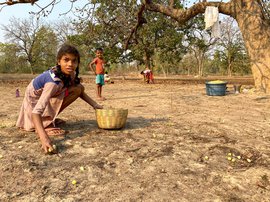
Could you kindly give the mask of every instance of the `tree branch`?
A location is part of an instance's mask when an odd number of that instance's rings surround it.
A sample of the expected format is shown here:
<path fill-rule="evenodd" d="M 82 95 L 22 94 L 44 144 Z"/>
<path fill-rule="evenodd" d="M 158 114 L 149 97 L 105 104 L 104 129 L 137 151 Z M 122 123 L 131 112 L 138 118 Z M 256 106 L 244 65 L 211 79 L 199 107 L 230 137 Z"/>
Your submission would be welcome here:
<path fill-rule="evenodd" d="M 201 13 L 204 13 L 207 6 L 215 6 L 219 8 L 219 12 L 230 16 L 233 14 L 232 3 L 228 2 L 229 3 L 217 2 L 200 2 L 194 5 L 187 9 L 175 9 L 170 6 L 166 6 L 152 2 L 152 0 L 145 0 L 145 9 L 148 10 L 161 13 L 174 19 L 180 23 L 184 23 L 188 21 L 190 19 Z"/>
<path fill-rule="evenodd" d="M 174 0 L 170 0 L 169 5 L 170 8 L 173 8 L 174 4 Z"/>
<path fill-rule="evenodd" d="M 132 42 L 130 42 L 133 35 L 133 34 L 135 35 L 137 31 L 137 29 L 145 23 L 147 23 L 146 19 L 143 17 L 143 13 L 145 9 L 145 5 L 143 4 L 140 8 L 137 14 L 137 23 L 131 31 L 130 35 L 129 36 L 127 39 L 125 46 L 125 50 L 127 50 L 129 45 Z"/>
<path fill-rule="evenodd" d="M 5 4 L 10 6 L 13 5 L 20 3 L 19 4 L 27 3 L 31 3 L 32 5 L 39 0 L 7 0 L 4 2 L 0 2 L 0 5 L 5 5 Z"/>
<path fill-rule="evenodd" d="M 182 24 L 199 14 L 204 13 L 207 6 L 215 6 L 219 8 L 219 12 L 225 14 L 225 15 L 234 16 L 233 3 L 229 2 L 228 3 L 218 2 L 207 2 L 203 1 L 196 4 L 187 9 L 175 9 L 173 8 L 174 0 L 170 0 L 169 2 L 169 6 L 161 5 L 162 4 L 153 3 L 152 0 L 144 0 L 144 5 L 143 3 L 137 14 L 137 23 L 133 29 L 132 29 L 125 46 L 125 49 L 127 49 L 133 35 L 135 35 L 138 29 L 142 24 L 147 22 L 143 22 L 143 12 L 146 10 L 157 12 L 161 13 L 174 19 L 178 22 Z"/>

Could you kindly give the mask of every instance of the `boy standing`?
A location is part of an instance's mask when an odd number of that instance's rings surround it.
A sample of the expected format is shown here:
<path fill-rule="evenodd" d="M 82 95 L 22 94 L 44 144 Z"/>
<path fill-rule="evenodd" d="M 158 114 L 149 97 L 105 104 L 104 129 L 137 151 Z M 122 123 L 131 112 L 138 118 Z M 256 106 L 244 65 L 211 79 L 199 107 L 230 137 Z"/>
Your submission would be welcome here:
<path fill-rule="evenodd" d="M 98 99 L 102 100 L 103 102 L 105 99 L 105 98 L 101 96 L 102 92 L 102 87 L 104 84 L 104 70 L 105 60 L 103 58 L 103 49 L 101 48 L 97 48 L 96 51 L 96 56 L 90 64 L 89 62 L 89 67 L 90 71 L 92 69 L 94 72 L 96 76 L 97 92 Z"/>

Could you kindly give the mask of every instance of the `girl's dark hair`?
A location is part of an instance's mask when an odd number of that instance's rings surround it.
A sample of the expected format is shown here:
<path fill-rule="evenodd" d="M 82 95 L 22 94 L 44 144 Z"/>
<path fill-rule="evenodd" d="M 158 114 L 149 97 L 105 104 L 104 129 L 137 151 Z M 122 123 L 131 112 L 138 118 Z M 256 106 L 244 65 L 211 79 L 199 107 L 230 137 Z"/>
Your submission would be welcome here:
<path fill-rule="evenodd" d="M 103 52 L 103 48 L 99 47 L 95 49 L 97 50 L 95 51 L 99 51 Z"/>
<path fill-rule="evenodd" d="M 62 56 L 66 54 L 72 54 L 77 57 L 78 61 L 78 67 L 76 69 L 75 77 L 74 82 L 75 84 L 79 84 L 80 82 L 80 78 L 78 77 L 79 73 L 80 55 L 79 51 L 73 46 L 68 44 L 63 44 L 65 45 L 62 45 L 57 54 L 57 61 L 61 60 Z M 72 78 L 68 77 L 62 73 L 60 65 L 57 65 L 57 71 L 55 72 L 56 76 L 60 78 L 64 83 L 65 86 L 70 86 L 71 84 L 71 79 Z"/>

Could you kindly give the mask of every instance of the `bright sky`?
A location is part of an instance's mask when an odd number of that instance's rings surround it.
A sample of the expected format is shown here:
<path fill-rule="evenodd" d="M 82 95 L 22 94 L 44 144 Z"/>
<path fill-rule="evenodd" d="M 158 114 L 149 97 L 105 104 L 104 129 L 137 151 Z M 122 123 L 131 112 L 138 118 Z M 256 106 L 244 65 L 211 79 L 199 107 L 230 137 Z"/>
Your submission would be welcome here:
<path fill-rule="evenodd" d="M 32 11 L 35 12 L 40 10 L 37 6 L 33 6 L 30 4 L 18 4 L 11 6 L 7 6 L 1 9 L 0 12 L 0 42 L 5 42 L 4 35 L 3 31 L 1 29 L 1 25 L 5 25 L 9 24 L 9 19 L 12 17 L 20 18 L 25 19 L 29 18 L 30 14 L 28 13 Z M 51 22 L 60 19 L 65 17 L 59 15 L 66 12 L 70 9 L 71 4 L 70 4 L 69 0 L 61 0 L 61 2 L 55 6 L 52 12 L 48 17 L 42 18 L 43 20 L 47 22 Z M 87 0 L 80 0 L 75 3 L 76 8 L 84 5 L 88 2 L 90 2 Z M 44 5 L 48 5 L 46 3 L 51 2 L 49 1 L 42 0 L 38 2 L 40 6 Z M 71 12 L 68 16 L 72 16 Z"/>

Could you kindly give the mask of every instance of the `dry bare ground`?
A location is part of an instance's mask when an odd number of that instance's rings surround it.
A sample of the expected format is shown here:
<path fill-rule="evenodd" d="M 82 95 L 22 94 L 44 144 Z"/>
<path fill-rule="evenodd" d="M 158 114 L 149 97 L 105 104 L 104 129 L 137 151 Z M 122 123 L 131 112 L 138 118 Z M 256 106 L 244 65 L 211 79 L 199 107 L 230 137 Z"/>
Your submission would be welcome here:
<path fill-rule="evenodd" d="M 97 127 L 94 110 L 79 99 L 59 116 L 66 121 L 62 128 L 69 131 L 66 137 L 52 139 L 59 147 L 59 155 L 45 155 L 41 149 L 39 140 L 34 133 L 28 133 L 20 131 L 15 127 L 16 120 L 27 82 L 1 82 L 0 87 L 1 96 L 0 123 L 0 201 L 104 201 L 168 201 L 195 202 L 200 201 L 257 202 L 265 202 L 270 201 L 270 101 L 270 96 L 248 90 L 244 93 L 234 94 L 232 85 L 228 85 L 228 92 L 226 96 L 206 96 L 204 84 L 183 84 L 171 81 L 149 85 L 137 80 L 118 80 L 113 84 L 104 86 L 104 94 L 107 100 L 101 103 L 106 107 L 127 108 L 129 112 L 126 127 L 121 130 L 104 130 Z M 95 86 L 94 81 L 85 83 L 86 91 L 95 99 Z M 15 98 L 16 87 L 20 89 L 21 97 Z M 72 184 L 72 180 L 76 180 L 76 184 Z"/>

